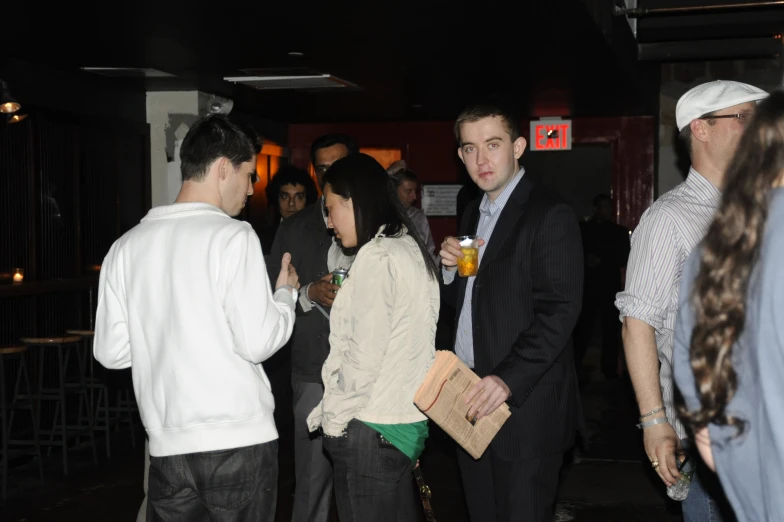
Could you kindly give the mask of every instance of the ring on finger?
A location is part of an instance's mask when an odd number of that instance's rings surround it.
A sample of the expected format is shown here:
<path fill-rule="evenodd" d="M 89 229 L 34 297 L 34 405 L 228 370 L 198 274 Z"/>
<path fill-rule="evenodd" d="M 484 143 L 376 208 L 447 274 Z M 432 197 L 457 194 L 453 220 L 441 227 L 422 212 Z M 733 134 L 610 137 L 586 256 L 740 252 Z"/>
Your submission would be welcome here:
<path fill-rule="evenodd" d="M 654 469 L 658 469 L 659 465 L 659 464 L 658 460 L 655 460 L 651 462 L 651 464 Z"/>

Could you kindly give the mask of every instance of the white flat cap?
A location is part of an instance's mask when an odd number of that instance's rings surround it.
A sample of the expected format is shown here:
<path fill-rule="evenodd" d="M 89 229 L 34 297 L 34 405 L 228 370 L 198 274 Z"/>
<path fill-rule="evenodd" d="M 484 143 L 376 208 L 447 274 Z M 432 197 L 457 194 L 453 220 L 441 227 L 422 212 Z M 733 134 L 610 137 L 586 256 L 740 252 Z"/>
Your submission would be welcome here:
<path fill-rule="evenodd" d="M 752 101 L 758 102 L 770 95 L 766 91 L 747 84 L 733 81 L 717 80 L 696 86 L 681 96 L 676 106 L 676 122 L 679 131 L 704 114 Z"/>

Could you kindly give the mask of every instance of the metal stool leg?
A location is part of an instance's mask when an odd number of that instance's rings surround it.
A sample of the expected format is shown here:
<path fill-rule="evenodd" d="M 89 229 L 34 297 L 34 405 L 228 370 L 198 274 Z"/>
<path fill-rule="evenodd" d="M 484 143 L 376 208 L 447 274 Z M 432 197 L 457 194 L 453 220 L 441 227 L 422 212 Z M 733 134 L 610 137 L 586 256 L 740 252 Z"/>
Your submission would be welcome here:
<path fill-rule="evenodd" d="M 98 462 L 95 440 L 95 426 L 94 417 L 90 402 L 85 372 L 84 358 L 81 352 L 82 346 L 71 348 L 77 351 L 77 356 L 78 368 L 81 390 L 79 393 L 79 408 L 80 416 L 79 423 L 81 426 L 81 414 L 83 405 L 87 411 L 90 442 L 92 447 L 92 451 L 95 463 Z"/>
<path fill-rule="evenodd" d="M 7 418 L 7 405 L 4 380 L 5 372 L 3 357 L 0 357 L 0 414 L 2 417 L 1 425 L 2 423 L 2 498 L 4 501 L 7 497 L 8 467 L 8 462 L 9 458 L 8 451 L 8 440 L 10 435 L 8 431 Z"/>
<path fill-rule="evenodd" d="M 24 357 L 23 355 L 20 359 L 20 375 L 23 376 L 26 394 L 25 396 L 29 402 L 29 403 L 33 426 L 33 430 L 34 444 L 36 448 L 40 479 L 42 484 L 44 481 L 44 477 L 42 457 L 40 441 L 40 436 L 39 427 L 33 402 L 33 398 L 27 367 Z"/>
<path fill-rule="evenodd" d="M 63 461 L 64 475 L 68 476 L 67 443 L 67 424 L 66 403 L 65 380 L 64 354 L 62 345 L 58 345 L 57 349 L 59 372 L 59 391 L 60 401 L 61 423 L 62 448 L 63 454 Z M 52 430 L 54 433 L 54 425 Z"/>

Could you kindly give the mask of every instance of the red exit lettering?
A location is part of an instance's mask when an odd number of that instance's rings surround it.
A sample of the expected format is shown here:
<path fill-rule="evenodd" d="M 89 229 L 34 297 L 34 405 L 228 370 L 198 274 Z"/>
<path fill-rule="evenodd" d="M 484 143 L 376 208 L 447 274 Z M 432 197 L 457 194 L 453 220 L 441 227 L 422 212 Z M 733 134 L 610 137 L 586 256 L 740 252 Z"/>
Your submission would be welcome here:
<path fill-rule="evenodd" d="M 535 140 L 536 150 L 555 150 L 566 149 L 568 146 L 568 135 L 570 124 L 544 124 L 536 126 Z"/>

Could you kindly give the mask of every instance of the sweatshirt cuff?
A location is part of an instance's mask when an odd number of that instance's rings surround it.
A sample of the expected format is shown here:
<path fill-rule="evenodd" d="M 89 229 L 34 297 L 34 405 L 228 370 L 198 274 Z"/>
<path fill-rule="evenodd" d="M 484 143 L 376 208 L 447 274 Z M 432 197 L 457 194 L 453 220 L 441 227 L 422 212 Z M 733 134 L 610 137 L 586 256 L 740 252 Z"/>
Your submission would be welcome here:
<path fill-rule="evenodd" d="M 298 290 L 291 286 L 287 286 L 276 290 L 273 297 L 276 302 L 289 305 L 292 310 L 295 308 L 298 295 Z"/>

